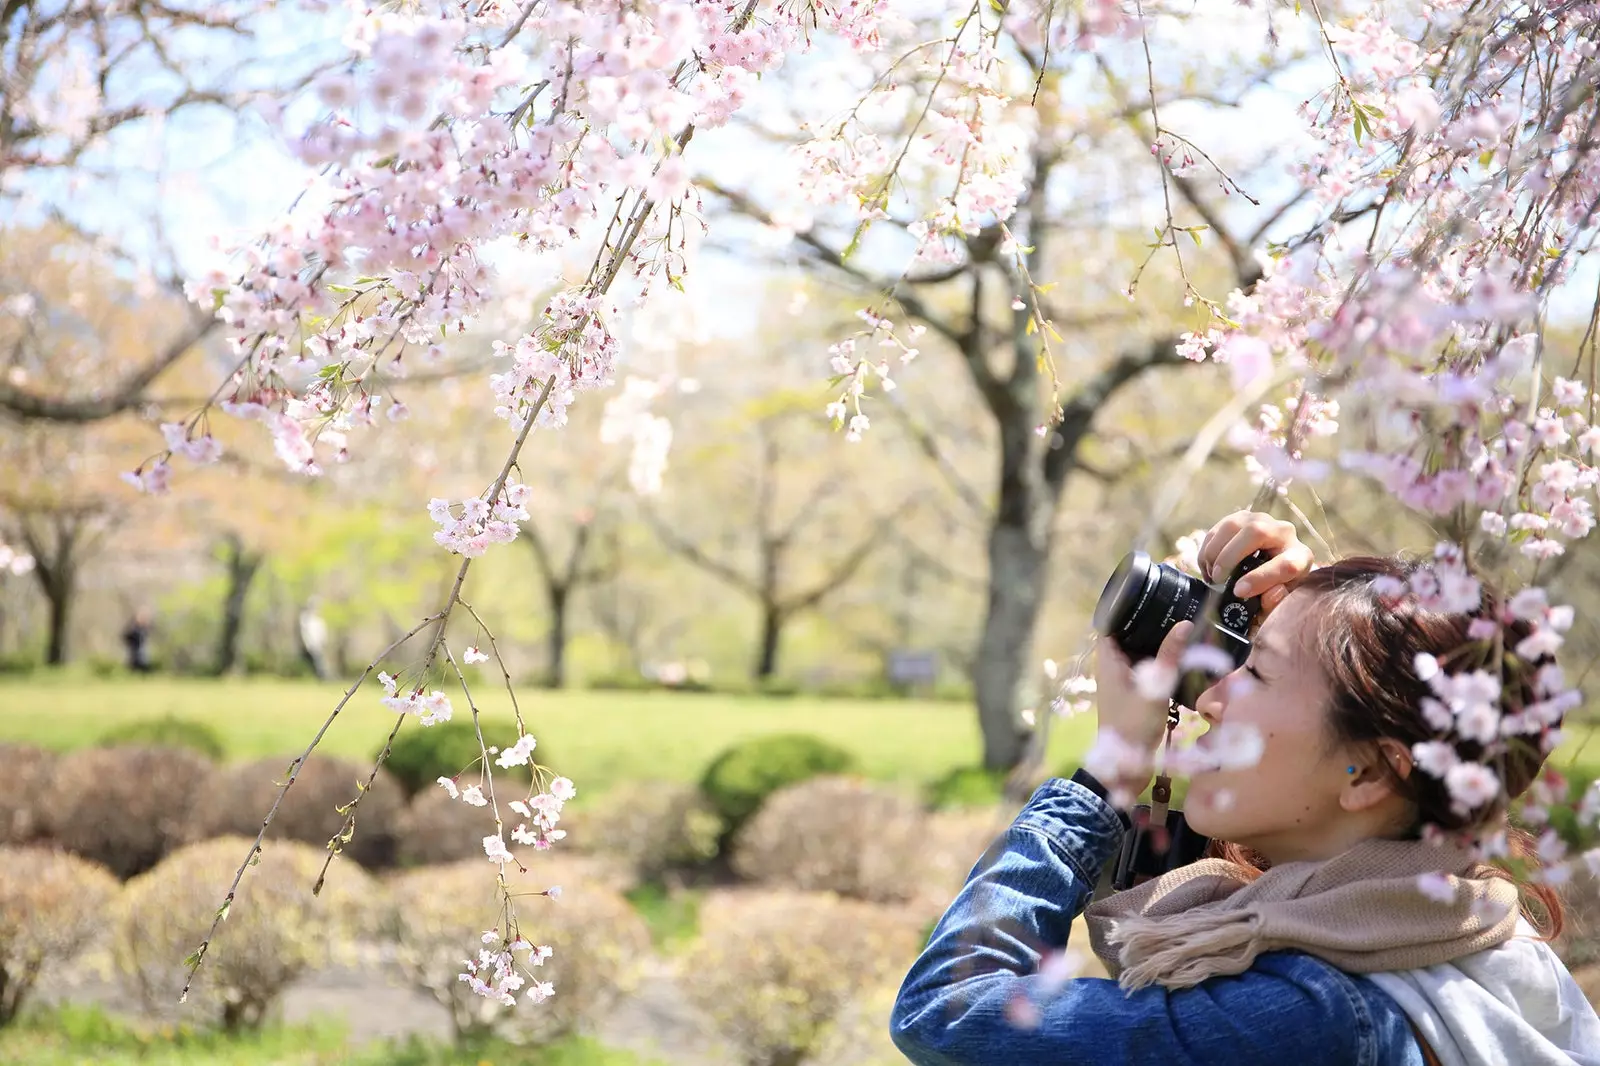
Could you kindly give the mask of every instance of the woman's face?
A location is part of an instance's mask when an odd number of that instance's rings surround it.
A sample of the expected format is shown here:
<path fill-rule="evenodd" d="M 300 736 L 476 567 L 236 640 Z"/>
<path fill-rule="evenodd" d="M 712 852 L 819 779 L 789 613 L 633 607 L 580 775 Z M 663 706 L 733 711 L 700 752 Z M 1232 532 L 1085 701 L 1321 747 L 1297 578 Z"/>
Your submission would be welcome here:
<path fill-rule="evenodd" d="M 1204 750 L 1212 732 L 1225 723 L 1229 730 L 1253 728 L 1264 742 L 1258 764 L 1242 769 L 1199 772 L 1192 777 L 1184 808 L 1190 825 L 1198 832 L 1249 847 L 1276 863 L 1336 854 L 1351 825 L 1339 799 L 1349 783 L 1348 756 L 1333 742 L 1327 719 L 1329 692 L 1314 652 L 1316 595 L 1300 591 L 1292 593 L 1261 624 L 1246 664 L 1205 690 L 1194 709 L 1211 727 L 1197 745 Z"/>

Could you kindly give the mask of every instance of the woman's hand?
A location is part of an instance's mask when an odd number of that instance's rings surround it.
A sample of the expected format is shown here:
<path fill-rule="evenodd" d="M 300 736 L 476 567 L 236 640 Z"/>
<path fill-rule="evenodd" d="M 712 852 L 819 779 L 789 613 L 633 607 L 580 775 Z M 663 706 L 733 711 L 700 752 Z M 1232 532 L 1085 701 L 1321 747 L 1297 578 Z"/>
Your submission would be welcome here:
<path fill-rule="evenodd" d="M 1151 756 L 1165 734 L 1171 697 L 1178 680 L 1178 667 L 1194 627 L 1192 621 L 1179 622 L 1166 636 L 1155 657 L 1133 665 L 1110 637 L 1096 641 L 1096 698 L 1099 732 L 1084 766 L 1113 793 L 1131 798 L 1143 792 L 1152 779 Z"/>
<path fill-rule="evenodd" d="M 1294 587 L 1312 569 L 1313 559 L 1310 549 L 1299 541 L 1295 525 L 1260 512 L 1240 511 L 1229 515 L 1216 523 L 1206 535 L 1197 555 L 1204 578 L 1213 583 L 1225 580 L 1243 560 L 1258 550 L 1265 550 L 1272 558 L 1239 580 L 1233 592 L 1243 600 L 1259 596 L 1263 616 L 1277 607 Z"/>

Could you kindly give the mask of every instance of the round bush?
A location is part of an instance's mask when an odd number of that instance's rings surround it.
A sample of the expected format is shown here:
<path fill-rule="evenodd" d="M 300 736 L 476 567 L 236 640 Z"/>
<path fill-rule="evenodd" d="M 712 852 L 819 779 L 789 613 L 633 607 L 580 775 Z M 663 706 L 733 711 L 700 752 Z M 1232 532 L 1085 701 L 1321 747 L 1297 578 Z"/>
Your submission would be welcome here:
<path fill-rule="evenodd" d="M 209 805 L 217 772 L 208 759 L 182 748 L 121 747 L 83 749 L 61 757 L 51 777 L 45 819 L 48 836 L 68 850 L 101 863 L 123 879 L 142 873 L 183 842 L 186 823 L 192 810 Z"/>
<path fill-rule="evenodd" d="M 604 854 L 624 862 L 637 882 L 655 882 L 671 871 L 686 870 L 706 864 L 717 856 L 724 823 L 704 796 L 694 786 L 670 782 L 626 782 L 609 791 L 590 808 L 575 812 L 568 825 L 572 847 Z"/>
<path fill-rule="evenodd" d="M 494 1033 L 537 1044 L 554 1040 L 606 1015 L 633 982 L 637 962 L 650 951 L 650 937 L 643 921 L 624 898 L 581 866 L 545 853 L 530 860 L 528 875 L 512 873 L 512 892 L 538 892 L 557 884 L 564 890 L 559 901 L 528 894 L 518 899 L 517 914 L 520 931 L 531 943 L 552 947 L 552 957 L 532 971 L 537 979 L 554 983 L 556 995 L 540 1004 L 520 1002 L 509 1008 L 475 994 L 459 979 L 464 955 L 496 921 L 503 905 L 497 894 L 494 868 L 482 859 L 406 872 L 390 881 L 391 908 L 385 930 L 394 947 L 391 966 L 407 983 L 432 996 L 449 1010 L 458 1037 L 469 1038 Z"/>
<path fill-rule="evenodd" d="M 900 973 L 918 950 L 921 930 L 899 910 L 822 894 L 777 891 L 729 894 L 707 901 L 702 911 L 702 937 L 682 961 L 681 991 L 705 1014 L 720 1037 L 735 1047 L 744 1063 L 760 1065 L 798 1063 L 817 1052 L 824 1038 L 847 1006 Z"/>
<path fill-rule="evenodd" d="M 1003 799 L 1007 772 L 988 769 L 980 766 L 966 766 L 952 769 L 933 782 L 928 791 L 929 806 L 936 810 L 955 809 L 998 805 Z"/>
<path fill-rule="evenodd" d="M 344 825 L 345 816 L 338 811 L 358 796 L 358 783 L 364 783 L 372 768 L 346 760 L 312 755 L 289 790 L 268 831 L 268 840 L 294 840 L 323 849 Z M 194 811 L 188 826 L 187 839 L 193 841 L 232 833 L 254 837 L 288 775 L 290 759 L 270 758 L 227 768 L 218 774 L 216 784 Z M 400 788 L 385 771 L 380 770 L 370 789 L 359 799 L 353 837 L 342 845 L 342 853 L 367 868 L 382 868 L 395 863 L 399 825 L 405 804 Z"/>
<path fill-rule="evenodd" d="M 835 893 L 861 899 L 885 901 L 910 899 L 919 890 L 925 856 L 925 817 L 918 801 L 898 790 L 850 778 L 819 777 L 776 791 L 736 835 L 732 865 L 741 876 L 776 886 Z"/>
<path fill-rule="evenodd" d="M 201 965 L 184 1012 L 231 1029 L 257 1025 L 281 991 L 304 973 L 336 963 L 354 961 L 356 940 L 375 931 L 380 917 L 377 885 L 361 870 L 346 865 L 331 872 L 318 896 L 311 889 L 324 862 L 324 850 L 296 842 L 267 843 L 257 863 L 247 874 Z M 252 840 L 230 835 L 184 847 L 126 885 L 112 916 L 110 944 L 113 967 L 123 986 L 152 1013 L 165 1014 L 176 1001 L 186 975 L 185 960 L 202 942 L 240 862 L 248 855 Z"/>
<path fill-rule="evenodd" d="M 100 865 L 67 854 L 42 848 L 0 846 L 0 1026 L 12 1022 L 47 964 L 67 964 L 104 926 L 107 910 L 120 888 L 114 876 Z"/>
<path fill-rule="evenodd" d="M 161 718 L 131 721 L 103 733 L 96 745 L 102 747 L 136 746 L 184 748 L 202 755 L 215 762 L 219 762 L 225 757 L 225 748 L 219 733 L 211 725 L 195 720 L 169 716 Z"/>
<path fill-rule="evenodd" d="M 757 810 L 769 795 L 781 788 L 819 775 L 848 773 L 856 770 L 856 759 L 849 751 L 815 737 L 798 734 L 778 734 L 752 739 L 732 746 L 717 757 L 706 769 L 700 788 L 726 824 L 726 833 L 732 834 Z"/>
<path fill-rule="evenodd" d="M 0 744 L 0 845 L 27 844 L 41 839 L 46 833 L 44 806 L 49 797 L 50 782 L 58 760 L 54 752 L 28 745 Z"/>
<path fill-rule="evenodd" d="M 481 765 L 482 754 L 476 729 L 470 720 L 454 720 L 430 727 L 407 723 L 395 740 L 385 765 L 410 797 L 434 787 L 439 777 L 453 777 Z M 482 725 L 484 745 L 502 750 L 516 744 L 518 735 L 515 724 L 483 721 Z M 532 783 L 532 769 L 526 766 L 509 770 L 496 766 L 491 766 L 497 778 L 505 776 L 523 785 Z M 536 750 L 535 761 L 545 763 L 545 750 L 541 747 Z"/>

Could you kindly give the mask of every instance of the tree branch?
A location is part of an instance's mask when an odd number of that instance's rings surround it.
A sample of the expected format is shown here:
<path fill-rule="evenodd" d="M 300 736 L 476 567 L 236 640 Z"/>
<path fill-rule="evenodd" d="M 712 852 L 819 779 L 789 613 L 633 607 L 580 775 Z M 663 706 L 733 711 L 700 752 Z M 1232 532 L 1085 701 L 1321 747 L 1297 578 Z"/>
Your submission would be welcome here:
<path fill-rule="evenodd" d="M 103 420 L 145 403 L 145 392 L 151 384 L 219 325 L 215 316 L 192 317 L 187 327 L 160 352 L 144 364 L 126 375 L 109 390 L 78 397 L 57 397 L 40 394 L 0 379 L 0 409 L 20 419 L 78 424 Z"/>
<path fill-rule="evenodd" d="M 884 530 L 888 528 L 917 501 L 919 493 L 905 499 L 894 509 L 879 516 L 869 533 L 848 552 L 827 575 L 808 590 L 778 601 L 779 612 L 787 616 L 812 608 L 830 593 L 849 581 L 872 554 L 882 544 Z"/>
<path fill-rule="evenodd" d="M 756 583 L 726 563 L 712 557 L 668 528 L 648 506 L 642 506 L 640 511 L 663 546 L 692 564 L 720 579 L 739 590 L 758 599 L 762 597 L 762 591 Z"/>
<path fill-rule="evenodd" d="M 961 335 L 957 327 L 938 315 L 916 294 L 899 291 L 901 286 L 872 275 L 844 257 L 842 251 L 831 246 L 818 235 L 813 226 L 795 234 L 795 238 L 810 251 L 809 262 L 828 266 L 846 274 L 872 290 L 890 293 L 908 315 L 919 320 L 948 340 L 958 343 Z M 743 193 L 725 188 L 713 179 L 700 176 L 694 183 L 697 187 L 721 197 L 734 211 L 767 225 L 775 225 L 771 215 Z"/>

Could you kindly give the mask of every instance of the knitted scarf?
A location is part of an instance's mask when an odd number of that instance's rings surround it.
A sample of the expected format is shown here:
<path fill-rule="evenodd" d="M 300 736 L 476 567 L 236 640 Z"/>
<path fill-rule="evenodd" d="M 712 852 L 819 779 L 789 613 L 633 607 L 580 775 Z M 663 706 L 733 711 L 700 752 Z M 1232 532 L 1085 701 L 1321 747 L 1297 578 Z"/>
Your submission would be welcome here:
<path fill-rule="evenodd" d="M 1246 868 L 1222 859 L 1204 859 L 1090 905 L 1085 912 L 1093 950 L 1127 991 L 1158 983 L 1172 990 L 1194 986 L 1213 976 L 1242 973 L 1263 952 L 1286 949 L 1302 950 L 1350 973 L 1367 973 L 1415 969 L 1443 963 L 1501 944 L 1512 936 L 1520 912 L 1517 888 L 1504 878 L 1487 876 L 1462 849 L 1413 841 L 1367 840 L 1329 861 L 1280 864 L 1252 879 Z M 1420 891 L 1419 876 L 1439 872 L 1454 895 L 1444 904 Z"/>

